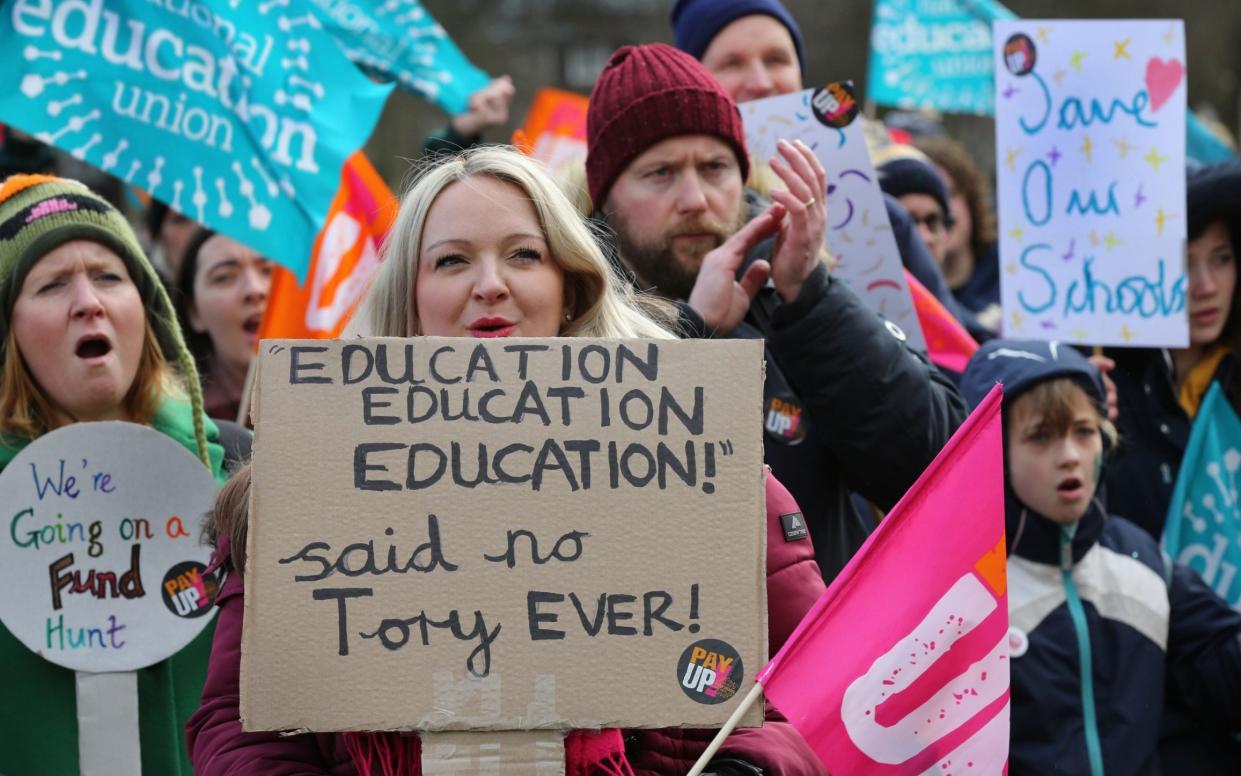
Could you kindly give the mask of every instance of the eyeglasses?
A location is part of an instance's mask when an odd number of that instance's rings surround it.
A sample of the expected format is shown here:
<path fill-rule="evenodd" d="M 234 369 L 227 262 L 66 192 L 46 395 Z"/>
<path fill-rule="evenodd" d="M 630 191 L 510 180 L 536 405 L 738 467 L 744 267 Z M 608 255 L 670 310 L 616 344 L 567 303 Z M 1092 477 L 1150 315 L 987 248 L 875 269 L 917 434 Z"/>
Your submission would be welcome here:
<path fill-rule="evenodd" d="M 925 226 L 928 231 L 936 235 L 941 234 L 947 231 L 951 228 L 951 221 L 943 216 L 939 213 L 931 213 L 924 216 L 920 216 L 910 213 L 911 219 L 915 225 Z"/>

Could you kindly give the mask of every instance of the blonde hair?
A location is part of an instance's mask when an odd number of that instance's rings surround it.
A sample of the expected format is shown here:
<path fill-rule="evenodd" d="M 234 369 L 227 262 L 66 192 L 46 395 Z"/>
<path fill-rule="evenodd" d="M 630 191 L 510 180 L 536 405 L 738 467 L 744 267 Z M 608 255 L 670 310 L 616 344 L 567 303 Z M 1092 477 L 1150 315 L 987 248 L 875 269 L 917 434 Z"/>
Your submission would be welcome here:
<path fill-rule="evenodd" d="M 934 168 L 934 163 L 929 156 L 920 149 L 908 144 L 898 143 L 892 143 L 871 149 L 870 154 L 874 167 L 878 168 L 890 162 L 903 159 L 914 159 Z"/>
<path fill-rule="evenodd" d="M 1099 406 L 1075 380 L 1069 377 L 1060 377 L 1041 382 L 1022 393 L 1007 408 L 1007 413 L 1012 424 L 1019 424 L 1021 420 L 1034 415 L 1041 417 L 1048 431 L 1057 436 L 1065 434 L 1071 429 L 1076 414 L 1083 405 L 1088 405 L 1098 417 L 1101 432 L 1109 447 L 1114 448 L 1118 435 L 1116 427 L 1100 410 Z"/>
<path fill-rule="evenodd" d="M 373 336 L 409 337 L 421 334 L 414 299 L 422 235 L 429 210 L 440 193 L 450 185 L 481 175 L 514 185 L 529 197 L 547 240 L 552 259 L 564 271 L 567 296 L 572 301 L 571 320 L 563 332 L 564 336 L 621 338 L 674 338 L 669 329 L 675 314 L 654 300 L 640 299 L 605 259 L 595 235 L 562 191 L 539 164 L 510 147 L 491 146 L 474 149 L 431 166 L 420 173 L 401 201 L 400 210 L 384 248 L 385 258 L 367 294 L 360 311 Z"/>
<path fill-rule="evenodd" d="M 10 327 L 4 346 L 3 364 L 0 368 L 0 434 L 33 439 L 59 426 L 55 422 L 57 407 L 35 380 L 18 348 L 13 328 Z M 144 338 L 137 371 L 133 382 L 122 401 L 122 409 L 126 420 L 149 426 L 165 395 L 180 392 L 181 388 L 159 345 L 148 318 L 144 318 Z"/>

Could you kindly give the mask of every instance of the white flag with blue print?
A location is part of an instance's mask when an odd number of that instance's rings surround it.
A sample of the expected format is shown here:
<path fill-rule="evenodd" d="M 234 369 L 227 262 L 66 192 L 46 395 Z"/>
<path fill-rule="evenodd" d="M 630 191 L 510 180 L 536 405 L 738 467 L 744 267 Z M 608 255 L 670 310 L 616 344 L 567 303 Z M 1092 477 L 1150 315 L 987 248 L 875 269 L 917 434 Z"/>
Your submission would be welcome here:
<path fill-rule="evenodd" d="M 1241 422 L 1217 382 L 1212 384 L 1199 409 L 1181 465 L 1164 531 L 1164 546 L 1169 555 L 1192 568 L 1223 598 L 1235 609 L 1241 609 L 1241 578 L 1237 575 L 1241 566 Z"/>
<path fill-rule="evenodd" d="M 25 131 L 148 192 L 193 219 L 244 243 L 303 276 L 314 241 L 338 187 L 342 163 L 368 138 L 391 88 L 370 83 L 346 58 L 305 0 L 17 0 L 0 5 L 0 68 L 9 86 L 0 92 L 0 121 Z"/>

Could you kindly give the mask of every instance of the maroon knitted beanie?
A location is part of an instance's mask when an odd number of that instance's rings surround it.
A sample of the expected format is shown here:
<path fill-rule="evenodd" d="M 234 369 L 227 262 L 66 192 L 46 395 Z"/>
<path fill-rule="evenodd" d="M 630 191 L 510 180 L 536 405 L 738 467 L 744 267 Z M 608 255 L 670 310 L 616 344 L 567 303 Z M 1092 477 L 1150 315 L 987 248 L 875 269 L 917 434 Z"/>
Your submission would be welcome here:
<path fill-rule="evenodd" d="M 748 174 L 749 164 L 741 116 L 735 102 L 714 77 L 693 57 L 666 44 L 657 43 L 638 46 L 625 46 L 614 52 L 591 93 L 587 118 L 588 153 L 586 163 L 589 192 L 595 209 L 601 208 L 611 186 L 633 159 L 657 143 L 676 136 L 699 134 L 716 136 L 731 146 L 737 157 L 743 181 Z"/>

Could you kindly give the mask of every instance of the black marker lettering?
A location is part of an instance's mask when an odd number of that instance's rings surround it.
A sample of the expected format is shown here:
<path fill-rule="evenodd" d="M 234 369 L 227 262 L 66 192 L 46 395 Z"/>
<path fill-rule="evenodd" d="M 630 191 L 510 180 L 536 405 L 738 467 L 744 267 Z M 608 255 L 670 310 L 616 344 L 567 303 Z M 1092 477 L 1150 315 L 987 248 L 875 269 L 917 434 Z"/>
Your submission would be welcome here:
<path fill-rule="evenodd" d="M 382 452 L 402 449 L 405 445 L 394 443 L 361 443 L 355 448 L 354 459 L 354 489 L 381 491 L 400 490 L 400 484 L 389 480 L 371 479 L 367 477 L 367 472 L 378 471 L 388 472 L 386 466 L 367 463 L 367 456 L 372 452 Z"/>
<path fill-rule="evenodd" d="M 547 640 L 561 640 L 565 638 L 565 631 L 541 627 L 545 623 L 555 623 L 558 619 L 558 614 L 538 612 L 538 604 L 549 603 L 558 603 L 564 600 L 565 596 L 561 594 L 536 591 L 529 591 L 527 595 L 528 617 L 530 636 L 532 641 Z"/>
<path fill-rule="evenodd" d="M 302 372 L 309 371 L 317 371 L 325 369 L 326 365 L 321 362 L 315 362 L 301 363 L 302 354 L 327 352 L 328 348 L 320 346 L 295 346 L 290 349 L 290 375 L 289 380 L 290 384 L 329 384 L 333 382 L 330 377 L 320 375 L 312 376 L 303 376 Z"/>
<path fill-rule="evenodd" d="M 380 395 L 390 396 L 399 393 L 396 388 L 381 386 L 371 386 L 363 389 L 362 393 L 363 413 L 363 420 L 365 425 L 393 425 L 400 422 L 400 418 L 396 416 L 374 414 L 374 410 L 393 406 L 390 401 L 379 401 L 375 398 Z"/>
<path fill-rule="evenodd" d="M 347 598 L 364 597 L 369 597 L 373 595 L 373 588 L 322 588 L 312 591 L 313 600 L 336 600 L 338 612 L 338 654 L 343 657 L 348 655 L 347 607 L 346 602 Z"/>

